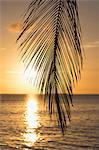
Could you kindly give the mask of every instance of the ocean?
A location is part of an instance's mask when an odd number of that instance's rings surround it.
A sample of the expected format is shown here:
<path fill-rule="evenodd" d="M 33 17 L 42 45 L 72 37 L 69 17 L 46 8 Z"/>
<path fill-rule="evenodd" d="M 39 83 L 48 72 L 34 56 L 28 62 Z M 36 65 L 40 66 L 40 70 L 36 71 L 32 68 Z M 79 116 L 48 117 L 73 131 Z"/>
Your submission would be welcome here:
<path fill-rule="evenodd" d="M 48 112 L 46 111 L 46 107 L 44 107 L 42 96 L 36 96 L 38 95 L 33 96 L 17 95 L 0 95 L 0 150 L 17 150 L 15 149 L 22 150 L 99 150 L 99 95 L 75 95 L 73 99 L 73 103 L 74 105 L 71 109 L 71 122 L 68 122 L 68 126 L 66 132 L 64 136 L 62 135 L 61 130 L 57 125 L 56 119 L 52 117 L 53 118 L 50 118 Z"/>

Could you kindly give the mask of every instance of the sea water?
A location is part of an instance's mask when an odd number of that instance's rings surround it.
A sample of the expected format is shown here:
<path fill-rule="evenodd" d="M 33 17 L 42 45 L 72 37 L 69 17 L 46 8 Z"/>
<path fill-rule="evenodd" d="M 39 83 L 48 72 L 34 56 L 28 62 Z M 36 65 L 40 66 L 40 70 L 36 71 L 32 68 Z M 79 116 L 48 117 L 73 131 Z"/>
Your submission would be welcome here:
<path fill-rule="evenodd" d="M 99 150 L 99 95 L 84 95 L 74 96 L 73 101 L 74 105 L 71 109 L 71 121 L 68 125 L 66 132 L 64 136 L 62 135 L 61 130 L 57 125 L 57 123 L 55 119 L 54 118 L 50 118 L 49 115 L 44 106 L 43 99 L 40 97 L 36 96 L 24 98 L 22 96 L 6 95 L 4 100 L 1 95 L 0 102 L 0 150 L 17 150 L 15 149 L 22 150 L 36 150 L 34 149 L 41 150 Z"/>

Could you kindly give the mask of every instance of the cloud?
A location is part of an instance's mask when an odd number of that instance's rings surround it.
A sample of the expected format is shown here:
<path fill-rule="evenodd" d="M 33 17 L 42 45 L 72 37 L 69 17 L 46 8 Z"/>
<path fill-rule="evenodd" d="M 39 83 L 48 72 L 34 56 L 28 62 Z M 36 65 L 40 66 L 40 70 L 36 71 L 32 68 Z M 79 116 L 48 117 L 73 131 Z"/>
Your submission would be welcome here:
<path fill-rule="evenodd" d="M 99 41 L 94 41 L 96 42 L 92 42 L 84 45 L 84 48 L 99 48 Z"/>
<path fill-rule="evenodd" d="M 18 74 L 22 75 L 24 73 L 21 71 L 10 70 L 5 73 L 10 74 Z"/>
<path fill-rule="evenodd" d="M 19 22 L 11 24 L 7 27 L 7 29 L 8 31 L 12 33 L 19 33 L 21 30 L 22 26 L 23 25 Z M 25 32 L 27 33 L 31 32 L 33 28 L 33 26 L 32 26 Z"/>
<path fill-rule="evenodd" d="M 0 52 L 2 52 L 6 50 L 6 48 L 5 47 L 1 47 L 0 50 Z"/>
<path fill-rule="evenodd" d="M 21 29 L 22 25 L 22 24 L 18 22 L 16 23 L 10 24 L 7 28 L 8 31 L 12 33 L 19 33 Z"/>

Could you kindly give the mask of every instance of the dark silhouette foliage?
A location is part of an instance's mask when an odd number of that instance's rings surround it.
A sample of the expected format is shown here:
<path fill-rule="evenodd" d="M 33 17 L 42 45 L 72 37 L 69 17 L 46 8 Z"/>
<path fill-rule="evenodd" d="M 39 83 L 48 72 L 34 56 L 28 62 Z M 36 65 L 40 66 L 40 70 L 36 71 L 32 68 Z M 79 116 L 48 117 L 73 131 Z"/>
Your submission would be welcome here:
<path fill-rule="evenodd" d="M 82 45 L 81 38 L 81 30 L 79 20 L 77 3 L 76 0 L 33 0 L 24 14 L 23 19 L 23 24 L 22 29 L 17 41 L 21 42 L 19 47 L 21 56 L 21 60 L 25 63 L 25 70 L 29 69 L 32 71 L 33 67 L 37 71 L 37 75 L 34 82 L 30 79 L 34 86 L 38 89 L 40 93 L 45 94 L 44 98 L 47 102 L 50 115 L 55 111 L 58 119 L 58 122 L 61 127 L 63 133 L 65 132 L 67 117 L 70 121 L 70 106 L 72 103 L 72 88 L 76 82 L 80 77 L 83 60 L 83 52 L 81 46 Z"/>

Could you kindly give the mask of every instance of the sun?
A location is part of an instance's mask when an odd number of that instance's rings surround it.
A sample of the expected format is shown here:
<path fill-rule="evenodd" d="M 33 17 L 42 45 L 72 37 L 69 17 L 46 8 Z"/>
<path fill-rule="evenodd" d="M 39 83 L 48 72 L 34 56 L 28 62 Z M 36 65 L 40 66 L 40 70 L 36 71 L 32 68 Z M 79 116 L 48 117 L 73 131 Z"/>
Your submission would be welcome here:
<path fill-rule="evenodd" d="M 27 80 L 32 82 L 33 83 L 34 83 L 37 75 L 37 71 L 33 68 L 32 69 L 30 65 L 25 72 L 24 75 L 25 82 L 26 80 L 27 82 Z"/>

